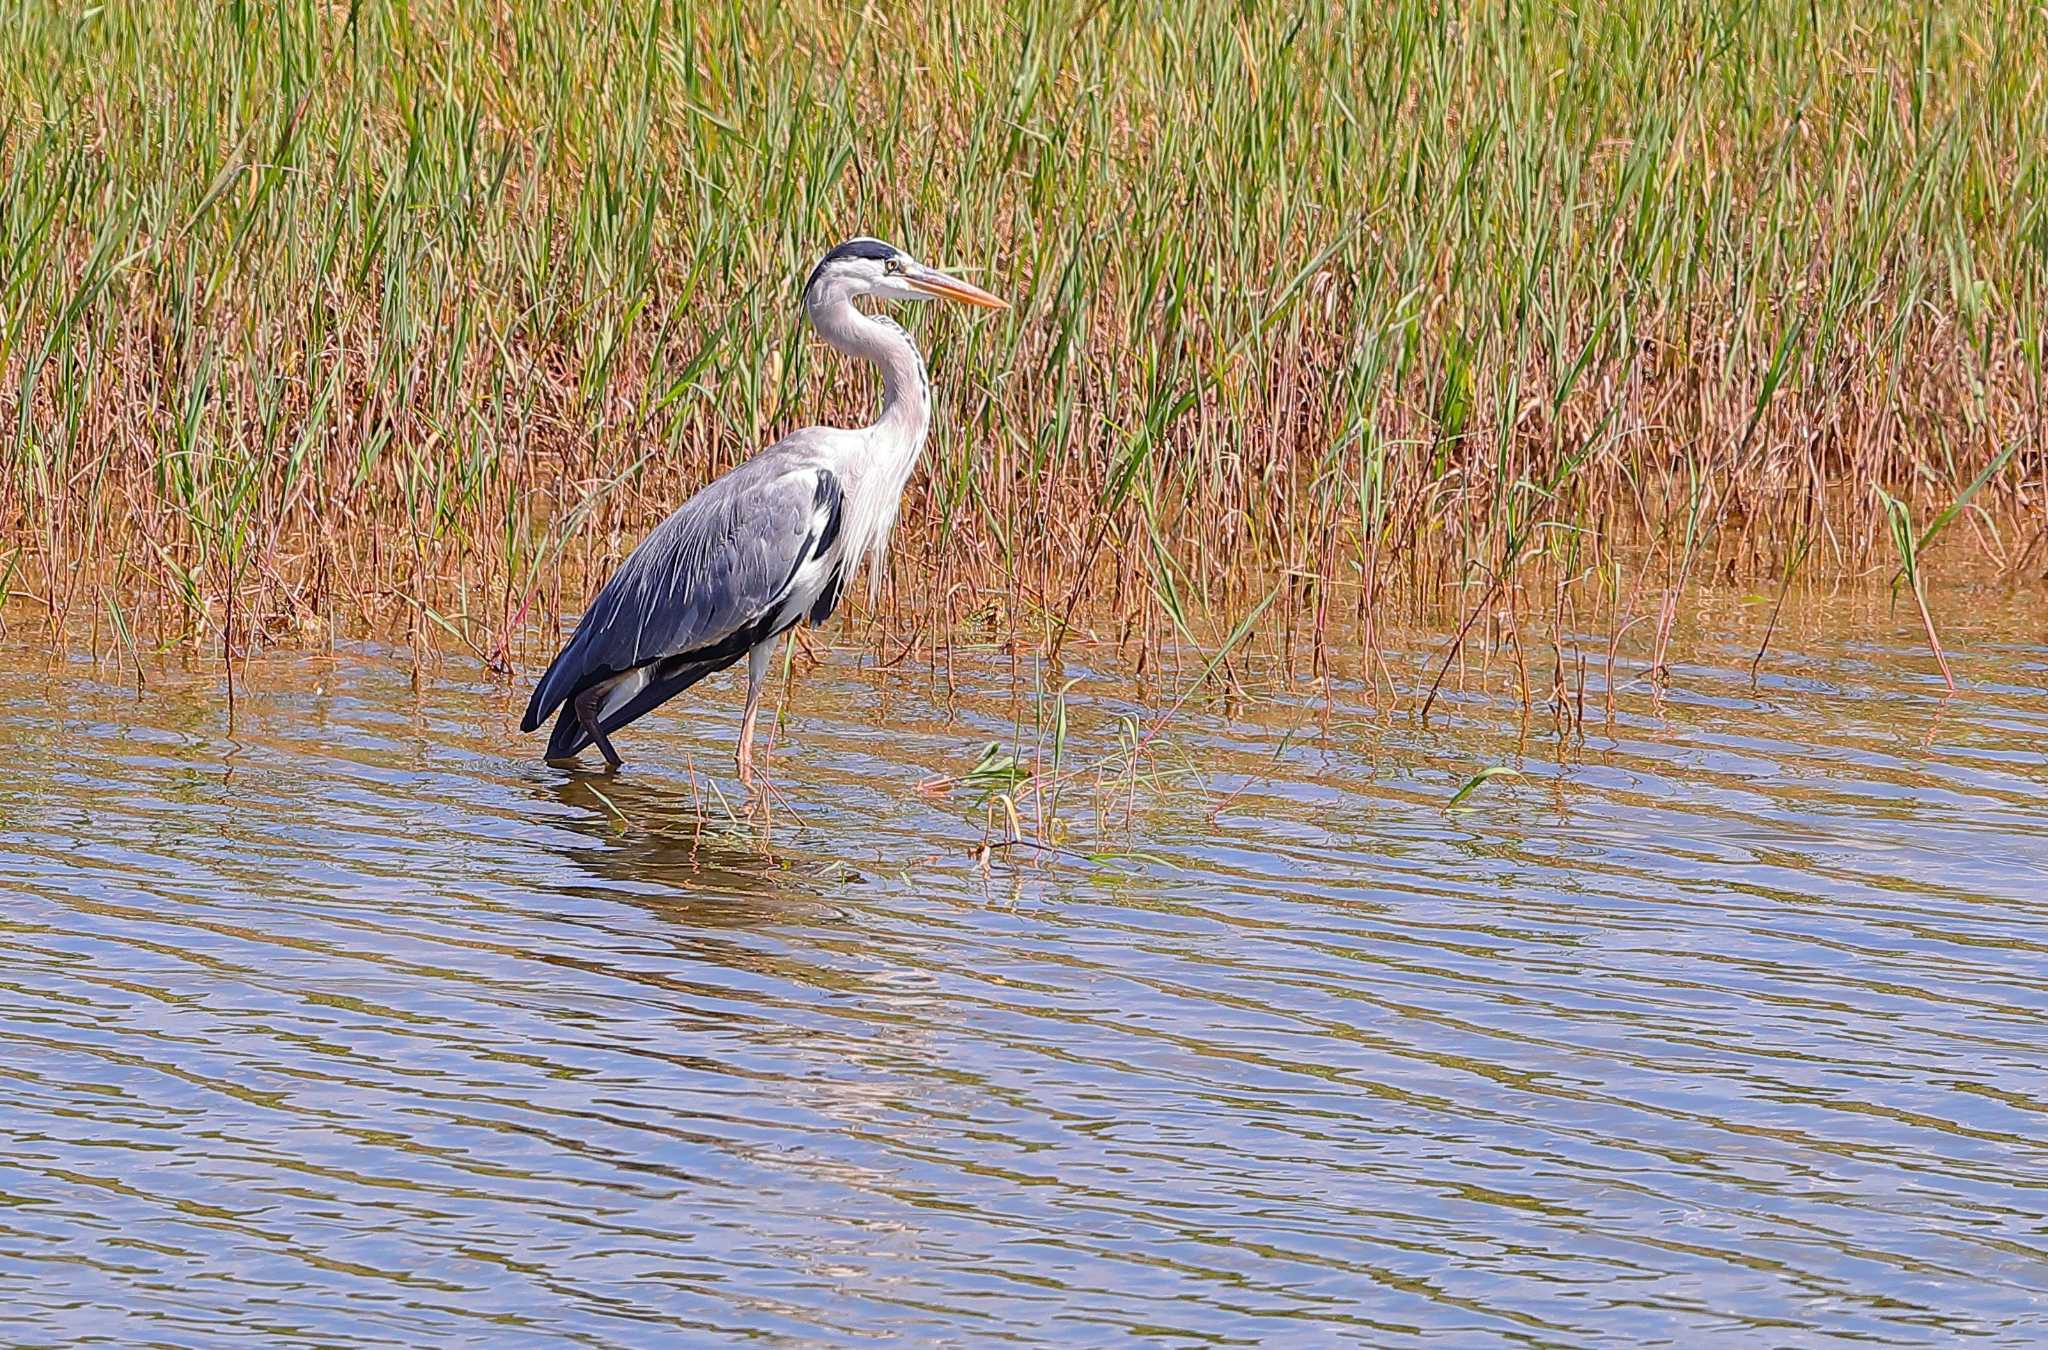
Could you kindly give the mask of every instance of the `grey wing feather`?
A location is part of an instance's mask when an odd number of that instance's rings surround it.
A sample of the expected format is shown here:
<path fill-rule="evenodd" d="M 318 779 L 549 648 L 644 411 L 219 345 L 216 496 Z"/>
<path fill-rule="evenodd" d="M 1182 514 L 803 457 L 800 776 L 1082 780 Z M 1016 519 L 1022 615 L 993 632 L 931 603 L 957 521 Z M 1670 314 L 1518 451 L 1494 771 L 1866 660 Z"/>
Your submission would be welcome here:
<path fill-rule="evenodd" d="M 811 455 L 809 437 L 800 431 L 713 481 L 655 528 L 619 568 L 584 613 L 574 635 L 537 685 L 521 727 L 528 732 L 538 727 L 555 707 L 589 686 L 650 662 L 727 645 L 787 607 L 800 569 L 837 542 L 842 496 L 838 479 Z"/>

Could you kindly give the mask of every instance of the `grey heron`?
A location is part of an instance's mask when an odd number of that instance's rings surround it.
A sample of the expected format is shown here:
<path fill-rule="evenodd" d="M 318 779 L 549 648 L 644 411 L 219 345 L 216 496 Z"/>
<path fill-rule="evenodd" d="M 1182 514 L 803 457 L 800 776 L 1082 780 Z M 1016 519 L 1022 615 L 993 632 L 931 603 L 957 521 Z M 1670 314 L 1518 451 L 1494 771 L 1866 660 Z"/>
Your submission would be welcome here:
<path fill-rule="evenodd" d="M 828 344 L 879 369 L 883 382 L 882 414 L 866 428 L 810 427 L 794 432 L 707 484 L 649 534 L 599 592 L 535 689 L 521 725 L 530 733 L 561 708 L 545 753 L 550 761 L 569 758 L 594 743 L 612 770 L 622 763 L 609 736 L 706 677 L 747 658 L 749 675 L 736 762 L 742 782 L 752 786 L 754 726 L 774 643 L 801 622 L 824 623 L 863 564 L 875 594 L 904 489 L 925 445 L 933 403 L 924 363 L 908 333 L 891 319 L 857 308 L 858 296 L 897 303 L 942 298 L 1002 310 L 1007 302 L 875 238 L 855 238 L 830 250 L 810 274 L 801 298 L 808 320 Z"/>

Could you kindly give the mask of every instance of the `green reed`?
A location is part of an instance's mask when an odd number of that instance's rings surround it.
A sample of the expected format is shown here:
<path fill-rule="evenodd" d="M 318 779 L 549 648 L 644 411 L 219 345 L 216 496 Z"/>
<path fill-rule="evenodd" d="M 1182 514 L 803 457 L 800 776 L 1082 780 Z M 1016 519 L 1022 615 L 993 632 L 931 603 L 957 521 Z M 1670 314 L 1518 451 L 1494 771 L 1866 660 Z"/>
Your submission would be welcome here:
<path fill-rule="evenodd" d="M 218 629 L 238 592 L 251 634 L 279 641 L 353 622 L 445 627 L 497 662 L 565 609 L 689 488 L 795 424 L 863 417 L 873 392 L 801 331 L 796 287 L 820 249 L 853 232 L 879 233 L 978 277 L 1017 303 L 1003 320 L 915 319 L 945 403 L 898 557 L 899 600 L 950 615 L 964 594 L 999 594 L 1014 626 L 1053 641 L 1094 601 L 1179 631 L 1204 607 L 1238 615 L 1281 574 L 1284 631 L 1316 636 L 1339 617 L 1512 605 L 1544 569 L 1611 576 L 1610 552 L 1648 549 L 1654 573 L 1780 573 L 1796 541 L 1822 539 L 1806 570 L 1865 571 L 1895 527 L 1869 483 L 1930 515 L 1973 493 L 1968 552 L 1994 565 L 2024 562 L 2044 489 L 2041 304 L 2048 263 L 2048 23 L 2028 4 L 1812 6 L 1794 0 L 1241 6 L 1059 0 L 896 7 L 447 0 L 69 6 L 12 0 L 0 14 L 0 500 L 9 550 L 55 617 L 96 609 L 81 578 L 156 600 L 158 640 Z"/>

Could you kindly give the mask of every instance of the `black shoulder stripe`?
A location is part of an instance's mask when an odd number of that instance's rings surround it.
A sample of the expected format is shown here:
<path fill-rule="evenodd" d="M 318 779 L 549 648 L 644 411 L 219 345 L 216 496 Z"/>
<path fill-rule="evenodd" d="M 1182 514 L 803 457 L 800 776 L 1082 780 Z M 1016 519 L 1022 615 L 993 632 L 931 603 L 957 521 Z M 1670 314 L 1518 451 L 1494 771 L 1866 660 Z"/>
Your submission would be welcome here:
<path fill-rule="evenodd" d="M 823 467 L 816 469 L 818 480 L 813 499 L 814 508 L 824 509 L 825 519 L 815 534 L 808 535 L 799 547 L 788 572 L 775 592 L 777 598 L 769 605 L 771 613 L 786 600 L 804 566 L 811 560 L 821 556 L 840 535 L 843 497 L 837 477 Z"/>
<path fill-rule="evenodd" d="M 846 573 L 846 565 L 843 561 L 829 579 L 810 611 L 808 621 L 813 627 L 821 625 L 829 619 L 836 609 L 843 592 Z"/>
<path fill-rule="evenodd" d="M 843 513 L 843 491 L 838 479 L 829 469 L 819 469 L 818 474 L 819 480 L 813 503 L 827 512 L 825 527 L 812 552 L 819 554 L 833 545 L 839 538 Z"/>

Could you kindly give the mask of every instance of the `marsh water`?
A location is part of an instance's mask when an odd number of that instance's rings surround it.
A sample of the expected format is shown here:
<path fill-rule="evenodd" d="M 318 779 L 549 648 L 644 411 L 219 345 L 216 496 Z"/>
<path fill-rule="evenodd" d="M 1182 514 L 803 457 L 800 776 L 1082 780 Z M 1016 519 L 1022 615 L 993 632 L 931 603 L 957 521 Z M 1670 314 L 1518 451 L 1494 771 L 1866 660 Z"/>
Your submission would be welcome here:
<path fill-rule="evenodd" d="M 2037 1343 L 2048 1338 L 2048 644 L 2038 597 L 1991 595 L 1948 606 L 1961 694 L 1947 700 L 1906 615 L 1796 606 L 1751 685 L 1760 612 L 1733 599 L 1684 636 L 1661 701 L 1626 658 L 1610 723 L 1597 660 L 1583 744 L 1472 673 L 1426 730 L 1354 682 L 1190 700 L 1133 777 L 1117 746 L 1173 693 L 1070 663 L 1061 852 L 975 848 L 989 831 L 975 785 L 925 786 L 999 741 L 1033 755 L 1031 672 L 993 652 L 877 668 L 849 648 L 796 678 L 775 753 L 781 798 L 767 836 L 724 815 L 736 702 L 728 684 L 624 734 L 618 778 L 549 770 L 513 728 L 515 691 L 451 657 L 413 679 L 402 651 L 252 658 L 230 736 L 217 667 L 129 669 L 14 644 L 0 660 L 0 873 L 0 1337 L 11 1343 L 315 1344 L 996 1343 L 1488 1344 Z M 1458 785 L 1492 764 L 1520 770 L 1445 808 Z"/>

